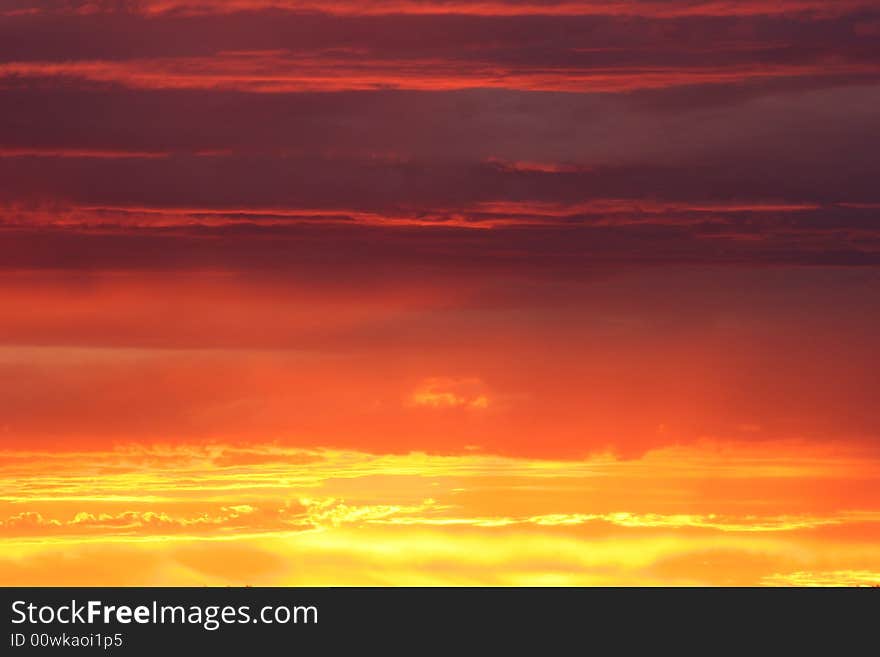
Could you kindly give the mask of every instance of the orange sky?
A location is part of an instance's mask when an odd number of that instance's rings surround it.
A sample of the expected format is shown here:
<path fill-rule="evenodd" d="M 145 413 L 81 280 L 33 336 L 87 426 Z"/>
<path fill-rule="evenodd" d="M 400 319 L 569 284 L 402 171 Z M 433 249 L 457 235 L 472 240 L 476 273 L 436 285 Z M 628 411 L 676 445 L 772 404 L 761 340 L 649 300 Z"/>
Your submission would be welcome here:
<path fill-rule="evenodd" d="M 877 408 L 880 263 L 876 153 L 880 153 L 878 11 L 872 2 L 578 2 L 441 2 L 410 0 L 377 3 L 153 0 L 136 4 L 9 0 L 0 22 L 0 585 L 545 585 L 877 585 L 880 579 L 880 415 Z"/>

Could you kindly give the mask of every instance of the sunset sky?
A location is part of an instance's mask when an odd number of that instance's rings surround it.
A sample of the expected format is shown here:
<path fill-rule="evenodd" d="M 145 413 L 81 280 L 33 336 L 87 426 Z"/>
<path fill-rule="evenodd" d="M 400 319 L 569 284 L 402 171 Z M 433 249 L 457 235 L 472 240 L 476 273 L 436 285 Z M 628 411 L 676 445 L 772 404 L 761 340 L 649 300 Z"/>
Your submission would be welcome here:
<path fill-rule="evenodd" d="M 880 585 L 880 5 L 874 0 L 0 0 L 0 585 Z"/>

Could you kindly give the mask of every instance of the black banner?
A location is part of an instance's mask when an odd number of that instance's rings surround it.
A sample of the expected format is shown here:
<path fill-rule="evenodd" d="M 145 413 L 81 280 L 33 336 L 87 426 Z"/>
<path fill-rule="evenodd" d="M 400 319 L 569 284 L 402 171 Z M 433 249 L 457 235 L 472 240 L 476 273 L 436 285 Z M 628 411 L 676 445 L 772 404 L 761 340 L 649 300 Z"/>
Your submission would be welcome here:
<path fill-rule="evenodd" d="M 528 650 L 537 654 L 608 652 L 648 647 L 653 649 L 710 646 L 755 650 L 772 644 L 787 651 L 796 646 L 821 646 L 837 654 L 844 648 L 876 649 L 877 589 L 653 589 L 331 588 L 6 588 L 1 590 L 5 633 L 0 654 L 26 654 L 48 650 L 87 654 L 176 654 L 193 650 L 266 654 L 293 654 L 311 650 L 330 655 L 355 649 L 406 654 L 431 649 L 461 652 L 479 643 L 498 649 Z"/>

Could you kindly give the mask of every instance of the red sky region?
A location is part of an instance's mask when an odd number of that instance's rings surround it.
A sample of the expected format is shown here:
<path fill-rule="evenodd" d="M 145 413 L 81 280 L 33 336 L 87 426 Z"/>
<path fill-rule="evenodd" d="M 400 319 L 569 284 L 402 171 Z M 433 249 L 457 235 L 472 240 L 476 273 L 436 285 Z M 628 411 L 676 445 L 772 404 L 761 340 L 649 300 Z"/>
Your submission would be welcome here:
<path fill-rule="evenodd" d="M 876 542 L 880 297 L 877 173 L 880 169 L 880 12 L 872 2 L 394 2 L 370 3 L 150 1 L 138 2 L 6 1 L 0 11 L 0 533 L 19 541 L 0 554 L 0 583 L 50 582 L 69 543 L 88 574 L 95 563 L 142 559 L 146 583 L 304 583 L 286 565 L 292 553 L 314 561 L 315 583 L 865 583 L 880 580 L 870 545 Z M 201 541 L 240 533 L 241 571 L 223 571 L 221 553 Z M 149 554 L 126 542 L 132 535 L 183 541 Z M 387 554 L 350 553 L 351 532 L 367 534 Z M 393 561 L 395 551 L 422 555 L 436 576 Z"/>
<path fill-rule="evenodd" d="M 128 439 L 170 441 L 219 439 L 240 442 L 279 440 L 297 445 L 397 451 L 460 452 L 469 446 L 504 455 L 579 457 L 607 449 L 627 454 L 707 436 L 758 441 L 772 438 L 867 441 L 880 429 L 872 403 L 878 379 L 872 359 L 880 315 L 866 300 L 877 295 L 880 280 L 872 268 L 645 268 L 632 271 L 598 267 L 578 281 L 556 281 L 550 273 L 424 271 L 414 264 L 400 263 L 387 278 L 374 269 L 337 271 L 339 278 L 322 281 L 300 270 L 279 281 L 277 273 L 258 274 L 151 272 L 8 273 L 0 293 L 4 310 L 0 367 L 3 372 L 3 429 L 10 445 L 108 445 Z"/>

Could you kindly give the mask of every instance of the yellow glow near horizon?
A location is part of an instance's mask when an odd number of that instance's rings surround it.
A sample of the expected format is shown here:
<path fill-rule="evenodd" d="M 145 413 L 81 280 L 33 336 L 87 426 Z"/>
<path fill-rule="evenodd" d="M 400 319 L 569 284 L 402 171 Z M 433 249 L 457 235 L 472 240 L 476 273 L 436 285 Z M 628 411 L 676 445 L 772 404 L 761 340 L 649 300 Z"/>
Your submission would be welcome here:
<path fill-rule="evenodd" d="M 0 578 L 7 584 L 198 584 L 399 585 L 738 584 L 875 583 L 880 567 L 875 548 L 880 532 L 877 498 L 845 498 L 853 482 L 878 482 L 880 463 L 861 454 L 780 443 L 758 450 L 745 444 L 705 445 L 659 449 L 631 461 L 602 456 L 580 461 L 555 461 L 485 455 L 439 456 L 417 453 L 396 455 L 262 446 L 193 445 L 72 453 L 6 452 L 0 467 Z M 141 566 L 127 570 L 123 564 L 133 560 Z"/>

